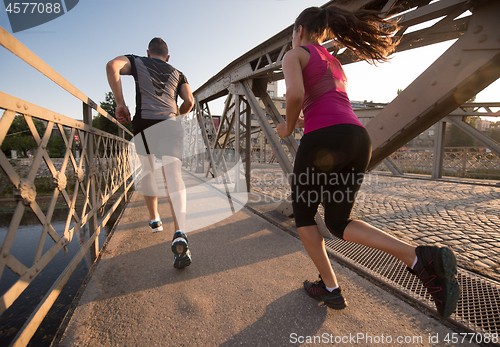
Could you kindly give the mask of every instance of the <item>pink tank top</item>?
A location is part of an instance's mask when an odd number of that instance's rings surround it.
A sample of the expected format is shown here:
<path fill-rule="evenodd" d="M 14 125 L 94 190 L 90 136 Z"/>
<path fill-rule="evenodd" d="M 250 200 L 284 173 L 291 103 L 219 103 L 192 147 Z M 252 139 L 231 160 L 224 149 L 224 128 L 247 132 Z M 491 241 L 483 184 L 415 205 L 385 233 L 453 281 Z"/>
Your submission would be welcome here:
<path fill-rule="evenodd" d="M 305 92 L 302 108 L 304 116 L 305 123 L 304 134 L 321 128 L 339 124 L 354 124 L 364 127 L 352 110 L 346 91 L 347 80 L 340 62 L 334 57 L 321 45 L 314 44 L 305 46 L 310 52 L 310 59 L 306 67 L 302 70 Z"/>

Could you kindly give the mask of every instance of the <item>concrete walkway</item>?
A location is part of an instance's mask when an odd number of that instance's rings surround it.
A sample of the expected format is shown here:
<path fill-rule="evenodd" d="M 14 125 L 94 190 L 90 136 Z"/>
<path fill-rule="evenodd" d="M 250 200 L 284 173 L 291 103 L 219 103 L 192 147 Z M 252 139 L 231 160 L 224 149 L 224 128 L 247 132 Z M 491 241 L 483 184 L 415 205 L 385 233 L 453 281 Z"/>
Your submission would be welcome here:
<path fill-rule="evenodd" d="M 63 346 L 287 346 L 322 344 L 377 346 L 444 346 L 446 337 L 455 332 L 443 321 L 432 318 L 337 263 L 332 264 L 341 284 L 349 306 L 341 311 L 328 309 L 306 295 L 301 283 L 306 279 L 316 279 L 317 273 L 299 239 L 245 207 L 224 219 L 196 230 L 188 234 L 193 260 L 192 266 L 182 270 L 173 269 L 170 243 L 174 230 L 167 199 L 161 199 L 160 211 L 165 227 L 163 233 L 151 234 L 147 225 L 147 211 L 142 197 L 135 192 L 116 226 L 113 235 L 80 298 L 65 332 L 56 345 Z M 185 180 L 188 187 L 195 187 L 198 195 L 211 194 L 210 187 L 200 186 L 198 180 L 186 173 Z M 248 205 L 255 210 L 267 210 L 270 205 L 254 195 Z M 204 214 L 212 217 L 219 212 L 215 203 L 211 214 L 209 206 L 205 206 Z M 188 216 L 196 211 L 188 207 Z"/>

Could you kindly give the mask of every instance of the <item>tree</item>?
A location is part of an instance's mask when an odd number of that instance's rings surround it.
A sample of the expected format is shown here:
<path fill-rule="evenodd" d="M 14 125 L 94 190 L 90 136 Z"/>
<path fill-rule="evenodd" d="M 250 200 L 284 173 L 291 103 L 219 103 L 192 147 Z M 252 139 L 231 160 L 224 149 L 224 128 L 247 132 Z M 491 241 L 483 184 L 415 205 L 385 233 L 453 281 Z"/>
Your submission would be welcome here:
<path fill-rule="evenodd" d="M 493 124 L 492 124 L 491 128 L 490 137 L 497 142 L 500 143 L 500 122 L 498 121 Z"/>
<path fill-rule="evenodd" d="M 64 142 L 59 132 L 54 131 L 51 135 L 47 145 L 47 151 L 50 157 L 53 158 L 63 158 L 66 152 L 66 147 Z"/>
<path fill-rule="evenodd" d="M 12 122 L 8 132 L 2 144 L 1 149 L 8 158 L 11 154 L 11 150 L 16 150 L 19 156 L 26 156 L 29 150 L 34 155 L 38 147 L 32 134 L 27 124 L 23 115 L 16 115 Z M 51 131 L 51 133 L 46 148 L 50 157 L 60 157 L 64 156 L 66 149 L 64 142 L 59 132 L 60 131 Z M 34 125 L 39 137 L 42 139 L 46 131 L 47 122 L 36 118 L 32 118 Z"/>
<path fill-rule="evenodd" d="M 93 118 L 92 125 L 94 127 L 114 135 L 118 136 L 119 132 L 119 127 L 104 116 L 99 114 Z M 105 101 L 100 103 L 100 107 L 104 110 L 111 116 L 115 119 L 116 102 L 114 96 L 112 92 L 108 92 L 105 96 Z M 130 122 L 126 127 L 131 131 L 133 130 Z"/>
<path fill-rule="evenodd" d="M 14 117 L 7 134 L 1 145 L 1 149 L 8 158 L 11 154 L 11 150 L 15 150 L 21 155 L 26 155 L 27 151 L 34 152 L 37 147 L 36 143 L 23 115 L 18 114 Z M 33 122 L 37 131 L 39 136 L 42 137 L 46 128 L 46 124 L 40 120 L 33 118 Z"/>

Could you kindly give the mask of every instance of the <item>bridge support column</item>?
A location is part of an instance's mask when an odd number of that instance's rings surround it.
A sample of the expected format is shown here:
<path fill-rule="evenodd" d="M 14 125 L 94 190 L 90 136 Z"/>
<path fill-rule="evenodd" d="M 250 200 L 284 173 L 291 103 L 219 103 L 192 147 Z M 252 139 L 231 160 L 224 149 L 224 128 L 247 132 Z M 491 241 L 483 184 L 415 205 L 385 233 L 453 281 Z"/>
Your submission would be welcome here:
<path fill-rule="evenodd" d="M 442 178 L 443 165 L 444 161 L 444 146 L 446 127 L 446 123 L 447 122 L 443 121 L 438 122 L 437 131 L 436 137 L 434 145 L 434 152 L 432 170 L 432 179 L 438 179 Z"/>
<path fill-rule="evenodd" d="M 87 138 L 86 158 L 87 160 L 85 173 L 87 185 L 90 185 L 89 190 L 89 196 L 86 198 L 90 200 L 91 207 L 94 211 L 89 219 L 88 225 L 89 231 L 89 238 L 97 232 L 98 223 L 97 220 L 97 208 L 96 185 L 96 177 L 94 169 L 98 166 L 94 163 L 94 142 L 93 135 L 89 132 L 87 132 L 88 140 Z M 83 119 L 85 124 L 92 125 L 92 108 L 84 102 L 83 104 Z M 91 263 L 92 263 L 96 260 L 99 253 L 99 241 L 96 236 L 94 244 L 90 247 Z"/>

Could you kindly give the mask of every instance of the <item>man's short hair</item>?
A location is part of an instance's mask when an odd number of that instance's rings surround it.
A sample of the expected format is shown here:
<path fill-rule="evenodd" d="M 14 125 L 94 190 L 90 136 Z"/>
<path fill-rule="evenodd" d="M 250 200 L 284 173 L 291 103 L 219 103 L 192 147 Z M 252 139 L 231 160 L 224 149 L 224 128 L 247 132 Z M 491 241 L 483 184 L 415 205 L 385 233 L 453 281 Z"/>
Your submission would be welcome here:
<path fill-rule="evenodd" d="M 154 37 L 150 42 L 148 46 L 148 49 L 151 55 L 157 56 L 165 58 L 168 56 L 168 47 L 164 40 L 160 39 L 162 38 Z"/>

